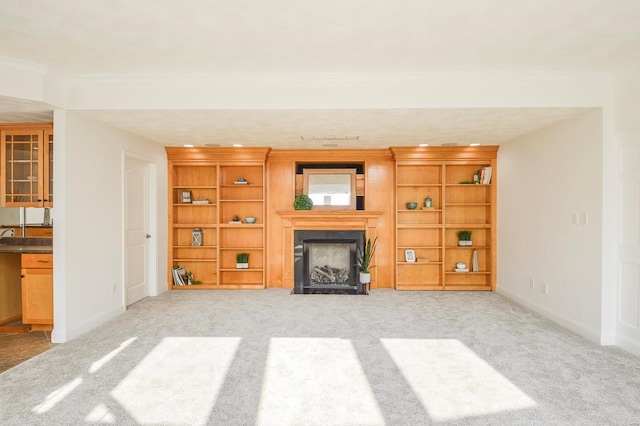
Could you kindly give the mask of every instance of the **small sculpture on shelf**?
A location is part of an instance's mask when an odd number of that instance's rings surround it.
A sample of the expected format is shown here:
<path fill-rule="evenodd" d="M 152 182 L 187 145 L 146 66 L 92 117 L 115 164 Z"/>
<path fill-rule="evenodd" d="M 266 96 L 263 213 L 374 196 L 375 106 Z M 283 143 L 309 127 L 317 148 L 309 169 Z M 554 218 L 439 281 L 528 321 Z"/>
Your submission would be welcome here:
<path fill-rule="evenodd" d="M 243 222 L 239 219 L 241 218 L 237 215 L 234 215 L 232 219 L 229 223 L 232 224 L 240 224 Z"/>
<path fill-rule="evenodd" d="M 455 268 L 452 270 L 455 272 L 469 272 L 469 270 L 467 264 L 463 262 L 457 262 Z"/>
<path fill-rule="evenodd" d="M 425 198 L 424 203 L 424 207 L 427 208 L 432 208 L 432 199 L 429 195 Z"/>
<path fill-rule="evenodd" d="M 234 183 L 235 184 L 240 185 L 244 185 L 248 184 L 247 180 L 244 178 L 242 177 L 238 177 Z"/>
<path fill-rule="evenodd" d="M 203 233 L 201 228 L 196 227 L 193 231 L 192 234 L 192 246 L 202 246 L 203 244 Z"/>

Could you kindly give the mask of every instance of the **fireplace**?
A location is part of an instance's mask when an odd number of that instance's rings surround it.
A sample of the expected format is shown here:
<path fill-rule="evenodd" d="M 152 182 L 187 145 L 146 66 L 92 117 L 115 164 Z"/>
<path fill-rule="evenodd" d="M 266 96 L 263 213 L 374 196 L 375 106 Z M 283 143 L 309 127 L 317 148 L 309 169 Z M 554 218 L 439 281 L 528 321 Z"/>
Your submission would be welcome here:
<path fill-rule="evenodd" d="M 363 285 L 359 283 L 357 269 L 355 265 L 356 254 L 364 238 L 364 231 L 350 230 L 302 230 L 294 232 L 294 294 L 330 294 L 334 293 L 343 294 L 365 294 Z"/>

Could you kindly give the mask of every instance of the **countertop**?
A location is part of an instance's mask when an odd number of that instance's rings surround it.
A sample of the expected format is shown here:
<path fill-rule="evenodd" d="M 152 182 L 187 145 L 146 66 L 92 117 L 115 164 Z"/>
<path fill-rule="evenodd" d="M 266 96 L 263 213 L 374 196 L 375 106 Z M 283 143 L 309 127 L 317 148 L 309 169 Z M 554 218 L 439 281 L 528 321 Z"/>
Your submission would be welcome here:
<path fill-rule="evenodd" d="M 25 225 L 25 227 L 30 228 L 50 228 L 54 226 L 52 225 L 45 225 L 41 223 L 29 223 Z M 19 224 L 2 224 L 4 225 L 0 225 L 0 228 L 18 228 L 18 229 L 22 226 Z"/>
<path fill-rule="evenodd" d="M 43 254 L 49 254 L 53 252 L 52 242 L 52 238 L 30 237 L 4 237 L 0 239 L 0 253 L 20 253 Z"/>

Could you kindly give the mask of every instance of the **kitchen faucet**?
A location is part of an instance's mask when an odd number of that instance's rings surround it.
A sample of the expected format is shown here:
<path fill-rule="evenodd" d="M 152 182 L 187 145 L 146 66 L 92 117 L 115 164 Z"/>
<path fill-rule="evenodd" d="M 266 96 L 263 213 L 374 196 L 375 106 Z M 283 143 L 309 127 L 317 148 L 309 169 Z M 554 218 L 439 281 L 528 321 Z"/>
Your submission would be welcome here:
<path fill-rule="evenodd" d="M 11 234 L 8 236 L 12 236 L 14 235 L 14 231 L 13 228 L 7 228 L 0 232 L 0 238 L 3 238 L 8 231 Z"/>

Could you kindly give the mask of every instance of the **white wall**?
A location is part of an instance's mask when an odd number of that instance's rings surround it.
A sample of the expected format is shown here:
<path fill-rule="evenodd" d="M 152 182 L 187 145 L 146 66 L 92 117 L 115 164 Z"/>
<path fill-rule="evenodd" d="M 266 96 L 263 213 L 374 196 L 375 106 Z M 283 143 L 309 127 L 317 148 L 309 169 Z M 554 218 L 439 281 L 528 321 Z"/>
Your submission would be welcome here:
<path fill-rule="evenodd" d="M 15 224 L 19 224 L 20 219 L 19 208 L 4 208 L 0 207 L 0 225 L 7 224 L 5 225 Z"/>
<path fill-rule="evenodd" d="M 602 154 L 603 136 L 602 111 L 598 109 L 551 127 L 536 132 L 501 146 L 498 155 L 499 174 L 498 195 L 498 291 L 596 342 L 601 342 L 602 222 Z M 588 225 L 572 224 L 572 216 L 576 213 L 588 215 Z M 543 282 L 548 283 L 548 294 L 542 294 Z M 535 288 L 530 288 L 530 278 L 535 279 Z"/>
<path fill-rule="evenodd" d="M 619 231 L 616 236 L 618 259 L 618 287 L 616 329 L 616 344 L 640 356 L 640 76 L 640 65 L 617 75 L 614 80 L 615 139 L 618 146 L 618 156 L 617 161 L 619 200 Z"/>
<path fill-rule="evenodd" d="M 54 152 L 56 164 L 54 179 L 56 197 L 56 237 L 54 243 L 54 283 L 55 303 L 54 307 L 55 323 L 52 340 L 58 342 L 70 340 L 88 331 L 124 311 L 123 284 L 123 221 L 122 217 L 123 165 L 123 151 L 130 152 L 149 159 L 156 163 L 158 188 L 157 205 L 159 221 L 158 229 L 151 231 L 158 239 L 158 292 L 166 291 L 166 232 L 167 202 L 166 154 L 163 147 L 130 134 L 91 120 L 77 113 L 66 111 L 57 111 L 54 116 L 55 141 Z M 115 295 L 110 291 L 114 282 L 118 290 Z"/>

